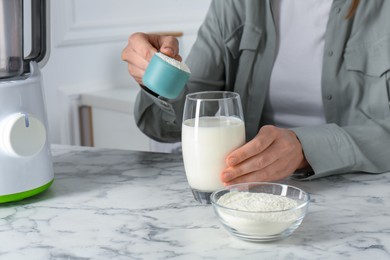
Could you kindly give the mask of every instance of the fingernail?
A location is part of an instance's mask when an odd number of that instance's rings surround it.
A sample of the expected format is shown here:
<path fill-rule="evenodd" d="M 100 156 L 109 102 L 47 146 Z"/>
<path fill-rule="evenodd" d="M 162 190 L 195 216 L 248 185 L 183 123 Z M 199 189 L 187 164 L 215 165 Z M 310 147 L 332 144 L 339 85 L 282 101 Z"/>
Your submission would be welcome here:
<path fill-rule="evenodd" d="M 223 172 L 222 175 L 222 179 L 224 182 L 229 181 L 231 177 L 231 173 L 229 172 Z"/>
<path fill-rule="evenodd" d="M 172 48 L 168 47 L 164 47 L 163 50 L 164 50 L 163 53 L 169 56 L 175 56 L 174 50 Z"/>
<path fill-rule="evenodd" d="M 238 162 L 237 158 L 233 157 L 231 158 L 229 158 L 228 162 L 229 166 L 233 166 L 237 164 Z"/>

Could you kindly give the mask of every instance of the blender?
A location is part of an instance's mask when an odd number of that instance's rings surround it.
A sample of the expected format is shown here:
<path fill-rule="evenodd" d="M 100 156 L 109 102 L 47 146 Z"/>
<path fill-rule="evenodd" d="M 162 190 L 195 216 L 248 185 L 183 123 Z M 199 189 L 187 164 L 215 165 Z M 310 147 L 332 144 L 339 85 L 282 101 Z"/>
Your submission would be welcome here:
<path fill-rule="evenodd" d="M 20 200 L 37 194 L 47 189 L 52 183 L 54 178 L 51 153 L 48 139 L 47 120 L 40 69 L 47 59 L 47 2 L 43 0 L 31 0 L 31 51 L 29 55 L 24 56 L 23 0 L 0 0 L 0 126 L 0 203 Z"/>

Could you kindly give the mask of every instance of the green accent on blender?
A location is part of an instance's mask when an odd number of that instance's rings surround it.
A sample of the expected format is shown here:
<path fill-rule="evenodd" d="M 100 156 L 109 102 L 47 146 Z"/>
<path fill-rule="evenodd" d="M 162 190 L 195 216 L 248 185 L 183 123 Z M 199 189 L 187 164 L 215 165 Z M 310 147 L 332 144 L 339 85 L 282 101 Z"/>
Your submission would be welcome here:
<path fill-rule="evenodd" d="M 31 190 L 26 191 L 12 194 L 6 195 L 1 195 L 0 198 L 0 203 L 4 203 L 8 202 L 17 201 L 33 196 L 44 191 L 50 187 L 54 180 L 51 180 L 50 182 L 44 185 Z"/>

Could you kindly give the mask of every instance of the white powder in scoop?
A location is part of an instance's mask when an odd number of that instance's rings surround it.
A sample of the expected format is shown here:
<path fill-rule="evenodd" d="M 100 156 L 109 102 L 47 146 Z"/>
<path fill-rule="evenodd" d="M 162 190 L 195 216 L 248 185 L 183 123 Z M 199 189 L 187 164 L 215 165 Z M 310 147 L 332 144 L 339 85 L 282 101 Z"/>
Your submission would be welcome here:
<path fill-rule="evenodd" d="M 154 55 L 156 55 L 162 59 L 166 62 L 179 69 L 184 71 L 188 73 L 190 73 L 190 71 L 187 65 L 183 62 L 178 61 L 160 52 L 158 52 Z"/>
<path fill-rule="evenodd" d="M 299 205 L 298 201 L 283 196 L 261 193 L 256 193 L 232 191 L 221 196 L 218 201 L 218 205 L 242 211 L 231 210 L 220 208 L 218 208 L 218 212 L 224 223 L 230 227 L 241 233 L 256 236 L 269 236 L 279 234 L 281 233 L 298 221 L 298 226 L 303 216 L 303 209 L 301 209 L 290 211 L 282 211 L 297 207 Z"/>

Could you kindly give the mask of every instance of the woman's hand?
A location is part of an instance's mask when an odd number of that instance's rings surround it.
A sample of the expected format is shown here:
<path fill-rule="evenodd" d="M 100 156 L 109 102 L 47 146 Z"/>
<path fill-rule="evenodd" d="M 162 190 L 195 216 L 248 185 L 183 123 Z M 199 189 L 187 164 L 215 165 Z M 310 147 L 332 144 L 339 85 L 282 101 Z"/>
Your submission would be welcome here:
<path fill-rule="evenodd" d="M 293 174 L 296 170 L 308 167 L 309 165 L 304 156 L 301 144 L 294 132 L 288 129 L 277 128 L 273 126 L 268 125 L 261 128 L 259 132 L 255 138 L 241 147 L 229 154 L 226 160 L 228 167 L 221 174 L 221 179 L 225 185 L 247 182 L 251 182 L 274 181 L 283 179 Z"/>
<path fill-rule="evenodd" d="M 159 50 L 163 53 L 177 60 L 181 61 L 182 59 L 179 54 L 179 48 L 178 41 L 175 37 L 171 36 L 162 36 L 154 34 L 134 33 L 129 37 L 127 46 L 125 48 L 122 52 L 121 58 L 128 63 L 128 70 L 131 76 L 140 84 L 142 84 L 142 77 L 153 55 Z"/>

